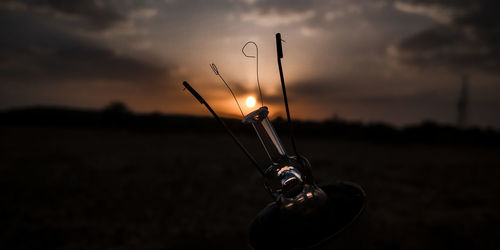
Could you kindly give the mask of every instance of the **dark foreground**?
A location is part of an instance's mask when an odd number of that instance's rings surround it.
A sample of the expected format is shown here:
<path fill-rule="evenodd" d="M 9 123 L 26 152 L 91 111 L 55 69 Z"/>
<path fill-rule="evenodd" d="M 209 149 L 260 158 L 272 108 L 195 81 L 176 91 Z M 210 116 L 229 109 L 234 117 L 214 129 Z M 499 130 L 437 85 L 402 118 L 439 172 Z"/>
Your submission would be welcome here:
<path fill-rule="evenodd" d="M 255 214 L 270 201 L 264 190 L 260 177 L 234 145 L 230 138 L 224 135 L 178 134 L 151 134 L 112 130 L 0 128 L 0 249 L 248 249 L 248 228 Z M 322 185 L 339 179 L 353 181 L 363 186 L 368 196 L 365 229 L 359 240 L 368 242 L 372 249 L 500 249 L 500 243 L 500 180 L 500 149 L 496 147 L 408 144 L 378 144 L 359 142 L 299 138 L 300 151 L 311 161 L 317 181 Z M 245 138 L 245 142 L 254 144 L 254 138 Z"/>

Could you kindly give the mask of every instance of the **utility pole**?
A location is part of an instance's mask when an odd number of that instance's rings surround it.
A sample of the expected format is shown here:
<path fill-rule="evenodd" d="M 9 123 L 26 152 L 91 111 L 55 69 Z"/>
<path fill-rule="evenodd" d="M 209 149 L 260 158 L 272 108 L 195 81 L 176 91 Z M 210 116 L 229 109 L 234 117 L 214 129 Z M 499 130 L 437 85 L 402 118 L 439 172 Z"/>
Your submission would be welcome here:
<path fill-rule="evenodd" d="M 460 130 L 466 126 L 467 118 L 468 95 L 468 82 L 469 80 L 467 75 L 462 75 L 462 84 L 458 103 L 457 108 L 458 108 L 457 119 L 457 126 Z"/>

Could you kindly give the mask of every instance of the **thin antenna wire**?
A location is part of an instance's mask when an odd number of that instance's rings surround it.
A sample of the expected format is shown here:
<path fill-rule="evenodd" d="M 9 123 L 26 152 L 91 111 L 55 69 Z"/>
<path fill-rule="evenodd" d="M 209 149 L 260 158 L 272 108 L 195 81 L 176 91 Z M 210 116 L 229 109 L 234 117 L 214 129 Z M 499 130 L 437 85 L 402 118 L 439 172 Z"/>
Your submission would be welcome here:
<path fill-rule="evenodd" d="M 236 97 L 234 93 L 228 84 L 220 74 L 220 73 L 217 68 L 215 64 L 214 63 L 210 63 L 212 64 L 209 64 L 211 68 L 215 74 L 216 75 L 222 80 L 225 85 L 229 90 L 233 97 L 239 109 L 242 116 L 244 117 L 244 114 Z"/>
<path fill-rule="evenodd" d="M 183 84 L 185 88 L 186 89 L 202 104 L 206 107 L 213 116 L 225 129 L 235 142 L 242 150 L 252 163 L 260 174 L 263 176 L 265 176 L 263 171 L 255 159 L 250 153 L 237 138 L 232 132 L 226 124 L 220 118 L 210 106 L 189 84 L 185 81 L 184 80 Z"/>
<path fill-rule="evenodd" d="M 237 104 L 243 118 L 244 118 L 244 113 L 243 113 L 238 101 L 237 100 L 234 93 L 227 82 L 224 80 L 214 63 L 211 63 L 210 66 L 211 68 L 214 72 L 224 83 L 231 93 L 233 97 Z M 268 150 L 265 145 L 263 140 L 259 134 L 254 124 L 252 124 L 253 127 L 264 149 L 267 155 L 272 162 L 272 158 Z"/>
<path fill-rule="evenodd" d="M 261 106 L 264 106 L 263 97 L 260 85 L 259 74 L 259 60 L 258 47 L 256 43 L 252 41 L 248 41 L 242 48 L 242 53 L 243 53 L 245 57 L 252 58 L 256 58 L 256 70 L 257 82 L 260 96 L 261 102 Z M 251 56 L 246 54 L 244 50 L 248 44 L 252 44 L 255 45 L 256 49 L 256 56 Z"/>
<path fill-rule="evenodd" d="M 290 136 L 292 144 L 293 149 L 296 156 L 300 158 L 299 154 L 297 152 L 295 141 L 293 134 L 293 127 L 291 119 L 290 114 L 285 84 L 282 67 L 281 62 L 281 58 L 283 58 L 282 44 L 280 43 L 282 42 L 281 35 L 280 33 L 276 33 L 277 58 L 280 76 L 283 94 L 286 111 L 287 117 L 288 122 L 290 130 Z"/>

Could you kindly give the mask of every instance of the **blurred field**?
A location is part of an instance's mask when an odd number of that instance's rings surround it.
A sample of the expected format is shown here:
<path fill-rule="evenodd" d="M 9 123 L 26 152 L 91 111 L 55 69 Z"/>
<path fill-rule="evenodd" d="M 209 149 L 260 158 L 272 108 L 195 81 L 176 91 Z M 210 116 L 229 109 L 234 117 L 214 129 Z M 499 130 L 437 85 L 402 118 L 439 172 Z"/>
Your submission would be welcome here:
<path fill-rule="evenodd" d="M 227 135 L 220 135 L 149 133 L 99 129 L 0 128 L 0 249 L 248 249 L 247 230 L 255 214 L 270 201 L 256 172 Z M 316 178 L 322 185 L 339 179 L 353 181 L 364 187 L 368 197 L 366 233 L 359 240 L 369 241 L 373 249 L 500 249 L 500 201 L 498 193 L 500 189 L 500 151 L 498 147 L 409 144 L 377 144 L 365 142 L 299 138 L 299 149 L 312 163 Z M 253 137 L 242 140 L 259 153 Z"/>

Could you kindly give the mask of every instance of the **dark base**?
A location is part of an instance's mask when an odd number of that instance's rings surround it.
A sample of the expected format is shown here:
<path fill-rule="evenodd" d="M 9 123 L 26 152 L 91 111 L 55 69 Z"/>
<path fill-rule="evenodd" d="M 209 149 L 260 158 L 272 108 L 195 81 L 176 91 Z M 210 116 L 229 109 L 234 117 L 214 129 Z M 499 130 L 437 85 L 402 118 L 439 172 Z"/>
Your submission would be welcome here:
<path fill-rule="evenodd" d="M 365 204 L 365 194 L 362 188 L 354 183 L 344 182 L 339 182 L 321 187 L 328 197 L 328 203 L 322 208 L 317 216 L 307 218 L 281 214 L 278 205 L 274 202 L 270 203 L 257 215 L 252 224 L 250 230 L 250 244 L 256 249 L 282 249 L 307 248 L 316 246 L 336 236 L 354 222 L 362 212 Z"/>

